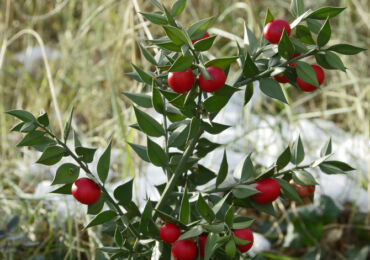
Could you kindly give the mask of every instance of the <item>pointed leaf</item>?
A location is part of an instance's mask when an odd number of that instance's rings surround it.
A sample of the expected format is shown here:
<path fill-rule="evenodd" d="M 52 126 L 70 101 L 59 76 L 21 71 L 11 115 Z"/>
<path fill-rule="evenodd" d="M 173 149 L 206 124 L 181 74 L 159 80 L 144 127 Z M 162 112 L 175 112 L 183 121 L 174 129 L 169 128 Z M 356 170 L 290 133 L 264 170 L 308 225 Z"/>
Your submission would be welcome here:
<path fill-rule="evenodd" d="M 16 117 L 24 122 L 36 121 L 36 119 L 30 112 L 22 110 L 9 110 L 11 111 L 7 111 L 6 113 L 15 117 Z"/>
<path fill-rule="evenodd" d="M 278 46 L 278 51 L 281 57 L 286 58 L 284 59 L 288 60 L 293 56 L 295 52 L 294 45 L 292 44 L 286 31 L 283 28 L 283 32 L 280 40 Z"/>
<path fill-rule="evenodd" d="M 141 15 L 154 24 L 160 25 L 164 25 L 168 24 L 167 18 L 164 16 L 158 13 L 150 13 L 140 12 Z"/>
<path fill-rule="evenodd" d="M 336 16 L 344 10 L 346 8 L 340 7 L 323 7 L 313 11 L 309 16 L 308 14 L 308 18 L 319 20 L 324 20 L 328 18 L 332 18 Z"/>
<path fill-rule="evenodd" d="M 322 46 L 326 45 L 329 41 L 331 36 L 331 29 L 329 21 L 329 18 L 328 18 L 320 30 L 317 38 L 317 42 L 318 46 L 322 47 Z"/>
<path fill-rule="evenodd" d="M 296 189 L 286 181 L 285 180 L 280 178 L 276 178 L 276 179 L 279 183 L 281 188 L 282 194 L 284 197 L 290 200 L 292 200 L 303 204 L 303 202 L 298 193 Z"/>
<path fill-rule="evenodd" d="M 154 142 L 148 137 L 147 140 L 147 148 L 148 156 L 151 162 L 155 165 L 160 167 L 164 167 L 169 165 L 169 159 L 167 155 L 164 151 L 158 144 Z"/>
<path fill-rule="evenodd" d="M 294 17 L 297 17 L 304 13 L 304 4 L 303 0 L 293 0 L 291 1 L 290 10 Z"/>
<path fill-rule="evenodd" d="M 287 104 L 287 101 L 280 85 L 278 82 L 271 78 L 263 78 L 259 80 L 260 86 L 261 91 L 266 95 L 270 97 L 278 100 L 282 102 Z"/>
<path fill-rule="evenodd" d="M 139 125 L 143 132 L 150 136 L 157 137 L 159 137 L 165 134 L 165 132 L 161 124 L 160 124 L 153 118 L 151 116 L 135 107 L 134 106 L 134 111 Z"/>
<path fill-rule="evenodd" d="M 122 92 L 122 94 L 123 94 L 132 101 L 136 104 L 142 107 L 147 108 L 151 108 L 152 106 L 151 98 L 150 95 L 139 93 L 134 93 Z"/>
<path fill-rule="evenodd" d="M 305 156 L 305 154 L 304 149 L 300 135 L 297 140 L 292 144 L 291 151 L 291 161 L 293 164 L 298 165 L 302 162 Z"/>
<path fill-rule="evenodd" d="M 132 198 L 133 183 L 133 179 L 132 179 L 127 182 L 119 186 L 114 190 L 113 194 L 115 199 L 118 200 L 119 204 L 123 205 L 124 206 L 128 205 L 131 202 Z"/>
<path fill-rule="evenodd" d="M 171 12 L 172 16 L 176 16 L 180 15 L 183 11 L 186 5 L 187 0 L 177 0 L 173 5 L 171 9 Z"/>
<path fill-rule="evenodd" d="M 17 145 L 17 147 L 26 146 L 31 146 L 37 144 L 42 138 L 46 133 L 42 131 L 35 130 L 30 132 L 26 135 L 25 136 Z"/>
<path fill-rule="evenodd" d="M 233 173 L 235 179 L 243 181 L 250 179 L 255 175 L 255 170 L 252 162 L 250 156 L 251 158 L 251 154 L 247 155 L 244 160 L 240 162 L 236 168 Z"/>
<path fill-rule="evenodd" d="M 179 56 L 176 60 L 172 65 L 169 70 L 171 72 L 184 71 L 190 67 L 191 67 L 193 60 L 193 56 Z"/>
<path fill-rule="evenodd" d="M 116 211 L 108 210 L 100 213 L 92 220 L 90 222 L 85 228 L 86 229 L 90 227 L 103 224 L 110 221 L 116 217 L 117 215 Z"/>
<path fill-rule="evenodd" d="M 296 69 L 298 77 L 303 81 L 308 83 L 317 87 L 319 87 L 319 85 L 316 74 L 315 70 L 307 63 L 300 61 L 296 61 Z"/>
<path fill-rule="evenodd" d="M 130 146 L 137 154 L 141 159 L 147 162 L 150 162 L 149 158 L 147 154 L 147 150 L 145 146 L 140 145 L 131 143 L 128 143 Z"/>
<path fill-rule="evenodd" d="M 57 170 L 53 181 L 51 185 L 62 184 L 66 184 L 73 183 L 78 178 L 80 169 L 79 167 L 71 163 L 66 163 L 62 165 L 57 169 Z"/>
<path fill-rule="evenodd" d="M 212 222 L 215 218 L 215 214 L 207 203 L 204 199 L 200 193 L 199 192 L 198 200 L 196 204 L 196 208 L 198 212 L 208 223 L 212 223 Z"/>
<path fill-rule="evenodd" d="M 341 54 L 348 55 L 354 55 L 366 50 L 368 49 L 366 49 L 354 46 L 347 44 L 337 44 L 328 48 L 328 50 L 331 50 Z"/>
<path fill-rule="evenodd" d="M 53 165 L 60 161 L 63 156 L 65 151 L 63 147 L 59 146 L 50 146 L 45 149 L 40 158 L 38 159 L 36 163 L 47 165 Z"/>
<path fill-rule="evenodd" d="M 223 183 L 224 180 L 226 179 L 228 171 L 228 164 L 227 159 L 226 150 L 224 150 L 224 153 L 220 168 L 219 169 L 217 176 L 216 183 L 216 187 Z"/>
<path fill-rule="evenodd" d="M 104 152 L 99 159 L 97 166 L 97 171 L 99 178 L 102 182 L 104 184 L 108 176 L 109 168 L 110 168 L 110 164 L 111 148 L 112 142 L 110 142 L 108 146 Z"/>

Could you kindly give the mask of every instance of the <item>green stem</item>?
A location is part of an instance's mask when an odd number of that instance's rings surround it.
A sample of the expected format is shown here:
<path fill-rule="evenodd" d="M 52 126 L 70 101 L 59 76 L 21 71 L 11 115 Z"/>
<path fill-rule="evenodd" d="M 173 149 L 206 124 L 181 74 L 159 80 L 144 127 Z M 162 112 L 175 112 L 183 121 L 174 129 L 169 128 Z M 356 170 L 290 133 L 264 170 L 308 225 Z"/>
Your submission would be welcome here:
<path fill-rule="evenodd" d="M 111 209 L 116 210 L 119 214 L 122 222 L 128 229 L 136 238 L 140 238 L 140 235 L 127 219 L 119 205 L 113 199 L 105 188 L 97 179 L 90 170 L 87 165 L 88 164 L 85 164 L 71 151 L 67 145 L 54 135 L 49 129 L 38 123 L 37 123 L 39 127 L 40 127 L 48 133 L 51 137 L 57 141 L 57 143 L 61 145 L 66 151 L 79 165 L 86 173 L 86 174 L 94 180 L 104 194 L 108 201 L 108 205 Z"/>
<path fill-rule="evenodd" d="M 202 133 L 202 130 L 200 130 L 197 136 L 191 140 L 181 159 L 175 172 L 167 184 L 162 194 L 160 199 L 156 205 L 154 210 L 160 210 L 166 202 L 177 184 L 177 182 L 183 171 L 188 159 L 192 154 L 196 144 L 200 137 Z M 157 215 L 157 212 L 155 212 L 154 215 L 154 221 Z"/>

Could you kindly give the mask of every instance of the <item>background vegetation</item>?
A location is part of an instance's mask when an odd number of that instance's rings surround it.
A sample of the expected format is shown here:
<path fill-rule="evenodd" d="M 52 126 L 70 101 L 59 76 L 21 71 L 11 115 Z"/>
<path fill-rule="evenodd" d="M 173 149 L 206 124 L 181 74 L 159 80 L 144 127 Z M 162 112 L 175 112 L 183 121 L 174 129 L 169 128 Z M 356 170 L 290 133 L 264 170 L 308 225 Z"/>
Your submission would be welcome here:
<path fill-rule="evenodd" d="M 66 120 L 73 105 L 75 109 L 74 127 L 86 144 L 105 148 L 108 139 L 112 137 L 116 148 L 116 159 L 112 169 L 116 173 L 112 181 L 119 181 L 128 176 L 140 176 L 141 162 L 129 149 L 125 141 L 136 141 L 140 137 L 127 126 L 135 121 L 127 99 L 121 95 L 121 91 L 138 92 L 145 91 L 135 82 L 125 77 L 125 73 L 131 71 L 130 63 L 141 64 L 142 59 L 136 42 L 162 33 L 144 21 L 137 12 L 141 10 L 149 11 L 153 8 L 148 0 L 80 0 L 36 1 L 4 0 L 0 2 L 0 165 L 0 204 L 1 212 L 0 223 L 7 232 L 6 239 L 0 231 L 0 258 L 11 259 L 49 259 L 94 259 L 96 248 L 106 239 L 103 232 L 110 232 L 109 226 L 102 232 L 98 230 L 80 231 L 87 218 L 81 211 L 61 212 L 57 210 L 58 199 L 47 204 L 35 189 L 45 180 L 51 180 L 53 175 L 47 170 L 34 164 L 36 158 L 34 154 L 13 147 L 21 136 L 8 132 L 14 122 L 3 113 L 8 109 L 21 108 L 37 113 L 41 108 L 48 112 L 50 118 L 54 118 L 54 129 L 60 128 L 59 122 Z M 328 72 L 325 84 L 325 92 L 306 94 L 290 89 L 295 96 L 288 114 L 289 122 L 293 124 L 299 120 L 319 118 L 335 122 L 338 127 L 353 135 L 362 135 L 369 144 L 370 76 L 367 51 L 358 55 L 341 57 L 348 68 L 348 73 Z M 290 0 L 248 0 L 244 1 L 228 0 L 189 0 L 188 7 L 181 18 L 186 26 L 196 19 L 217 16 L 209 33 L 218 35 L 215 46 L 208 55 L 226 56 L 231 54 L 234 44 L 233 40 L 243 35 L 243 18 L 256 33 L 261 31 L 266 8 L 270 8 L 275 16 L 293 20 L 288 14 Z M 359 257 L 367 255 L 368 251 L 359 251 L 370 237 L 370 215 L 359 214 L 356 208 L 350 205 L 333 217 L 322 222 L 328 230 L 342 226 L 344 231 L 338 240 L 324 235 L 321 240 L 308 243 L 296 250 L 274 248 L 275 254 L 297 256 L 326 243 L 333 246 L 325 248 L 327 259 L 351 259 L 351 252 Z M 370 7 L 367 0 L 304 1 L 307 7 L 315 8 L 326 5 L 346 6 L 347 10 L 334 21 L 338 24 L 332 24 L 332 43 L 347 42 L 367 49 L 370 45 Z M 261 100 L 257 100 L 253 113 L 277 115 L 282 111 L 278 105 L 267 105 Z M 278 235 L 271 231 L 271 220 L 263 215 L 258 227 L 260 233 L 268 232 L 275 245 L 282 245 Z M 358 180 L 363 188 L 370 192 L 370 171 L 369 146 L 366 153 L 368 170 Z M 352 233 L 355 228 L 362 236 Z M 47 61 L 42 60 L 45 53 Z M 162 1 L 169 5 L 171 1 Z"/>

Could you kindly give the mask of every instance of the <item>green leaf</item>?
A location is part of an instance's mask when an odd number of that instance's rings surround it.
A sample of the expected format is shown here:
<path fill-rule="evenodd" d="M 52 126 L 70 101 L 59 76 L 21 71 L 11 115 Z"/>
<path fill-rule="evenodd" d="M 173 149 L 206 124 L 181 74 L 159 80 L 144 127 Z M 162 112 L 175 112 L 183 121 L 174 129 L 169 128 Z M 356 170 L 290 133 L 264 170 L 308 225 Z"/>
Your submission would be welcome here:
<path fill-rule="evenodd" d="M 143 132 L 150 136 L 157 137 L 164 136 L 165 132 L 161 124 L 159 124 L 156 120 L 146 113 L 140 110 L 134 106 L 134 111 L 139 125 Z"/>
<path fill-rule="evenodd" d="M 308 49 L 303 42 L 302 42 L 298 39 L 294 37 L 290 38 L 290 40 L 293 44 L 295 48 L 295 51 L 300 53 L 304 53 L 308 51 Z"/>
<path fill-rule="evenodd" d="M 296 165 L 299 165 L 303 160 L 305 156 L 304 148 L 302 142 L 300 135 L 297 140 L 294 142 L 293 143 L 291 147 L 291 162 Z"/>
<path fill-rule="evenodd" d="M 171 72 L 184 71 L 190 67 L 191 67 L 193 60 L 193 56 L 179 56 L 176 60 L 172 65 L 169 70 Z"/>
<path fill-rule="evenodd" d="M 248 104 L 252 97 L 254 92 L 254 88 L 253 83 L 249 83 L 249 85 L 248 83 L 245 90 L 244 99 L 244 105 Z"/>
<path fill-rule="evenodd" d="M 294 45 L 292 44 L 286 31 L 283 28 L 283 32 L 280 40 L 278 46 L 278 51 L 281 57 L 286 58 L 284 59 L 288 60 L 293 56 L 295 52 Z"/>
<path fill-rule="evenodd" d="M 203 39 L 200 40 L 194 43 L 194 47 L 196 51 L 205 51 L 209 50 L 212 46 L 217 36 L 213 36 Z"/>
<path fill-rule="evenodd" d="M 251 196 L 256 194 L 260 192 L 251 185 L 237 185 L 233 190 L 232 192 L 235 197 L 239 199 L 244 199 Z"/>
<path fill-rule="evenodd" d="M 252 199 L 249 201 L 253 208 L 254 208 L 259 211 L 263 212 L 276 217 L 276 213 L 273 206 L 272 207 L 272 203 L 266 204 L 260 204 L 256 202 Z M 235 226 L 235 223 L 234 224 Z"/>
<path fill-rule="evenodd" d="M 253 224 L 254 220 L 247 217 L 243 217 L 239 216 L 234 219 L 234 224 L 232 225 L 232 229 L 242 229 L 250 227 Z"/>
<path fill-rule="evenodd" d="M 230 98 L 227 96 L 211 96 L 204 101 L 204 105 L 206 109 L 209 113 L 218 112 L 227 104 Z"/>
<path fill-rule="evenodd" d="M 71 163 L 67 163 L 60 165 L 56 172 L 54 179 L 51 185 L 62 184 L 66 184 L 73 183 L 78 178 L 80 169 L 79 167 Z"/>
<path fill-rule="evenodd" d="M 73 135 L 74 139 L 74 146 L 75 148 L 79 147 L 83 146 L 82 145 L 78 137 L 78 135 L 76 131 L 73 132 L 74 136 Z"/>
<path fill-rule="evenodd" d="M 164 29 L 167 35 L 175 45 L 181 45 L 185 44 L 189 45 L 189 44 L 188 40 L 185 34 L 181 29 L 171 26 L 163 26 Z"/>
<path fill-rule="evenodd" d="M 38 141 L 38 143 L 34 145 L 31 146 L 38 151 L 43 152 L 49 146 L 56 145 L 56 141 L 48 137 L 44 136 Z"/>
<path fill-rule="evenodd" d="M 117 245 L 120 246 L 121 246 L 123 242 L 123 238 L 121 233 L 120 230 L 119 226 L 117 224 L 114 235 L 114 239 Z"/>
<path fill-rule="evenodd" d="M 225 248 L 226 256 L 230 259 L 234 258 L 234 257 L 236 253 L 236 246 L 234 240 L 229 240 L 226 244 Z"/>
<path fill-rule="evenodd" d="M 304 170 L 294 170 L 292 175 L 294 182 L 300 185 L 316 185 L 317 183 L 312 175 L 308 172 Z"/>
<path fill-rule="evenodd" d="M 151 220 L 152 222 L 152 214 L 153 210 L 151 201 L 149 199 L 146 204 L 142 214 L 141 217 L 139 229 L 141 233 L 146 234 L 148 234 L 148 225 L 149 227 Z"/>
<path fill-rule="evenodd" d="M 269 8 L 268 7 L 265 18 L 265 22 L 264 25 L 265 25 L 274 20 L 274 17 L 271 12 Z"/>
<path fill-rule="evenodd" d="M 324 161 L 326 162 L 322 162 L 319 166 L 322 171 L 327 174 L 346 174 L 347 172 L 355 170 L 354 168 L 343 162 L 337 161 Z"/>
<path fill-rule="evenodd" d="M 313 39 L 310 31 L 306 26 L 302 25 L 298 25 L 296 28 L 296 35 L 301 42 L 308 44 L 315 44 L 315 41 Z"/>
<path fill-rule="evenodd" d="M 150 62 L 150 63 L 154 65 L 158 65 L 155 59 L 151 53 L 139 42 L 138 43 L 142 56 L 144 56 L 146 60 Z"/>
<path fill-rule="evenodd" d="M 100 213 L 92 220 L 90 222 L 85 228 L 86 229 L 93 226 L 100 225 L 112 220 L 113 219 L 117 216 L 117 214 L 116 212 L 111 210 L 107 210 Z"/>
<path fill-rule="evenodd" d="M 206 18 L 199 21 L 193 24 L 189 27 L 188 32 L 189 35 L 192 40 L 196 40 L 202 37 L 208 29 L 208 28 L 212 21 L 213 21 L 214 17 L 209 17 L 211 18 Z"/>
<path fill-rule="evenodd" d="M 172 5 L 171 12 L 172 16 L 176 16 L 180 15 L 183 11 L 186 5 L 187 0 L 178 0 Z"/>
<path fill-rule="evenodd" d="M 344 72 L 346 71 L 346 69 L 343 63 L 338 55 L 332 52 L 328 51 L 327 51 L 325 55 L 325 58 L 328 64 L 332 67 L 340 70 Z"/>
<path fill-rule="evenodd" d="M 185 143 L 189 133 L 189 126 L 188 124 L 184 124 L 179 127 L 174 131 L 173 131 L 168 140 L 168 146 L 171 147 L 182 147 Z"/>
<path fill-rule="evenodd" d="M 214 253 L 214 252 L 217 248 L 217 241 L 219 236 L 217 234 L 213 233 L 209 233 L 209 236 L 208 234 L 205 246 L 205 253 L 204 260 L 209 260 Z"/>
<path fill-rule="evenodd" d="M 247 55 L 243 68 L 243 74 L 248 78 L 250 78 L 258 74 L 259 74 L 259 70 L 255 63 L 253 61 L 248 52 Z"/>
<path fill-rule="evenodd" d="M 80 160 L 81 160 L 87 163 L 91 163 L 93 161 L 95 152 L 96 152 L 96 149 L 94 148 L 80 147 L 76 147 L 75 150 L 77 155 L 79 156 Z"/>
<path fill-rule="evenodd" d="M 23 121 L 24 122 L 36 121 L 36 119 L 30 112 L 22 110 L 9 110 L 11 111 L 7 111 L 6 113 L 15 117 Z"/>
<path fill-rule="evenodd" d="M 289 145 L 284 151 L 284 152 L 280 154 L 276 162 L 276 164 L 278 167 L 278 169 L 282 169 L 288 165 L 291 159 L 291 155 L 290 148 Z"/>
<path fill-rule="evenodd" d="M 300 24 L 303 20 L 307 19 L 307 17 L 311 12 L 311 10 L 309 10 L 305 12 L 298 16 L 290 25 L 291 29 L 293 29 Z"/>
<path fill-rule="evenodd" d="M 25 136 L 17 145 L 17 147 L 26 146 L 31 146 L 37 144 L 42 138 L 46 133 L 42 131 L 35 130 L 35 131 L 30 132 L 26 135 Z"/>
<path fill-rule="evenodd" d="M 287 101 L 279 83 L 273 79 L 271 78 L 263 78 L 259 80 L 260 86 L 261 91 L 266 95 L 270 97 L 278 100 L 282 102 L 287 104 Z"/>
<path fill-rule="evenodd" d="M 223 70 L 224 70 L 230 65 L 238 59 L 240 57 L 235 56 L 233 57 L 229 57 L 219 58 L 209 61 L 204 65 L 207 67 L 217 67 Z"/>
<path fill-rule="evenodd" d="M 63 156 L 65 151 L 63 147 L 59 146 L 50 146 L 45 149 L 40 158 L 38 159 L 36 163 L 47 165 L 53 165 L 60 161 Z"/>
<path fill-rule="evenodd" d="M 319 87 L 319 85 L 316 74 L 315 70 L 312 67 L 312 66 L 307 63 L 300 61 L 296 61 L 296 69 L 298 77 L 305 82 L 306 82 L 317 87 Z"/>
<path fill-rule="evenodd" d="M 161 167 L 164 167 L 169 165 L 169 159 L 167 155 L 163 149 L 158 144 L 154 142 L 148 137 L 147 140 L 147 149 L 148 157 L 153 164 L 153 165 Z"/>
<path fill-rule="evenodd" d="M 315 20 L 307 18 L 309 19 L 306 20 L 307 24 L 307 25 L 310 30 L 311 31 L 316 34 L 318 34 L 322 26 L 323 25 L 319 22 Z M 327 18 L 326 16 L 325 20 Z"/>
<path fill-rule="evenodd" d="M 229 228 L 232 228 L 233 223 L 234 219 L 235 212 L 234 207 L 232 204 L 227 211 L 225 215 L 225 219 L 224 220 L 226 224 L 227 224 Z"/>
<path fill-rule="evenodd" d="M 46 127 L 49 126 L 49 121 L 48 114 L 46 113 L 44 113 L 38 117 L 37 120 L 40 124 Z"/>
<path fill-rule="evenodd" d="M 74 110 L 74 108 L 72 107 L 69 118 L 65 125 L 64 130 L 64 142 L 66 143 L 67 140 L 69 136 L 71 128 L 72 121 Z"/>
<path fill-rule="evenodd" d="M 187 190 L 187 186 L 185 186 L 185 189 L 183 197 L 181 203 L 180 210 L 179 219 L 182 223 L 187 224 L 190 222 L 191 210 L 188 195 Z"/>
<path fill-rule="evenodd" d="M 131 202 L 132 198 L 133 180 L 134 179 L 132 179 L 127 182 L 119 186 L 114 190 L 113 194 L 115 199 L 118 200 L 119 204 L 123 205 L 123 206 L 127 205 Z"/>
<path fill-rule="evenodd" d="M 201 124 L 201 122 L 197 117 L 193 117 L 190 124 L 189 135 L 188 133 L 187 141 L 188 141 L 192 139 L 197 136 L 197 135 L 199 132 Z"/>
<path fill-rule="evenodd" d="M 73 183 L 70 183 L 66 184 L 50 192 L 53 193 L 60 194 L 69 195 L 71 194 L 71 190 Z"/>
<path fill-rule="evenodd" d="M 162 15 L 158 13 L 150 13 L 140 12 L 141 15 L 154 24 L 160 25 L 164 25 L 168 24 L 167 18 Z"/>
<path fill-rule="evenodd" d="M 303 202 L 295 188 L 286 181 L 285 180 L 280 178 L 276 178 L 276 179 L 279 183 L 281 188 L 282 194 L 284 197 L 290 200 L 296 201 L 297 202 L 303 204 Z"/>
<path fill-rule="evenodd" d="M 158 8 L 163 11 L 163 6 L 158 2 L 160 1 L 154 0 L 150 0 L 152 4 L 156 6 Z"/>
<path fill-rule="evenodd" d="M 198 200 L 196 204 L 196 208 L 198 212 L 208 223 L 212 223 L 212 222 L 215 218 L 215 214 L 210 207 L 206 202 L 200 193 L 199 194 Z"/>
<path fill-rule="evenodd" d="M 165 5 L 162 4 L 162 6 L 168 21 L 171 26 L 177 27 L 177 24 L 172 15 L 165 6 Z"/>
<path fill-rule="evenodd" d="M 256 51 L 258 47 L 259 43 L 255 35 L 248 27 L 244 22 L 244 45 L 246 48 L 249 54 L 254 54 Z"/>
<path fill-rule="evenodd" d="M 223 196 L 223 198 L 219 200 L 216 204 L 215 206 L 214 204 L 212 211 L 213 209 L 213 212 L 217 215 L 221 212 L 222 214 L 222 208 L 223 210 L 224 206 L 228 206 L 228 204 L 226 202 L 229 196 L 230 192 L 228 193 L 227 194 Z M 223 226 L 222 229 L 223 231 Z"/>
<path fill-rule="evenodd" d="M 228 172 L 228 164 L 227 159 L 226 150 L 224 150 L 224 153 L 222 161 L 217 175 L 216 183 L 216 187 L 223 183 L 227 176 Z"/>
<path fill-rule="evenodd" d="M 336 16 L 344 10 L 346 8 L 340 7 L 323 7 L 313 11 L 310 15 L 309 13 L 308 18 L 319 20 L 324 20 L 328 18 L 332 18 Z"/>
<path fill-rule="evenodd" d="M 142 107 L 147 108 L 151 108 L 152 106 L 151 96 L 146 94 L 137 93 L 133 93 L 123 92 L 121 93 L 123 94 L 132 101 L 136 104 Z"/>
<path fill-rule="evenodd" d="M 100 197 L 98 201 L 96 203 L 88 205 L 88 209 L 87 214 L 96 215 L 99 213 L 100 213 L 104 206 L 105 198 L 104 192 Z"/>
<path fill-rule="evenodd" d="M 322 67 L 326 69 L 333 70 L 335 70 L 335 68 L 328 64 L 327 60 L 326 62 L 326 58 L 325 54 L 323 54 L 317 53 L 316 55 L 315 53 L 315 58 L 317 63 Z"/>
<path fill-rule="evenodd" d="M 147 151 L 146 147 L 141 145 L 130 143 L 128 143 L 130 146 L 137 154 L 141 159 L 147 162 L 150 162 L 147 152 Z"/>
<path fill-rule="evenodd" d="M 203 226 L 198 225 L 191 228 L 191 229 L 181 235 L 178 239 L 178 241 L 179 241 L 191 238 L 195 238 L 202 234 L 204 231 L 202 227 Z"/>
<path fill-rule="evenodd" d="M 12 132 L 16 131 L 14 132 L 20 132 L 23 127 L 25 124 L 25 122 L 21 122 L 17 124 L 12 128 L 11 129 L 10 131 Z"/>
<path fill-rule="evenodd" d="M 157 87 L 153 86 L 152 89 L 152 103 L 155 110 L 157 112 L 161 114 L 163 114 L 165 111 L 165 105 L 163 101 L 163 99 L 160 92 Z"/>
<path fill-rule="evenodd" d="M 331 36 L 331 26 L 330 28 L 329 17 L 321 28 L 318 34 L 317 41 L 318 46 L 322 47 L 322 46 L 326 45 L 329 41 Z"/>
<path fill-rule="evenodd" d="M 252 162 L 250 156 L 251 158 L 251 154 L 247 155 L 244 160 L 239 163 L 233 173 L 235 179 L 236 178 L 238 180 L 243 181 L 247 180 L 251 178 L 255 175 L 255 170 Z"/>
<path fill-rule="evenodd" d="M 110 168 L 110 164 L 111 150 L 112 142 L 110 142 L 108 146 L 104 152 L 99 159 L 97 166 L 97 171 L 99 178 L 102 182 L 104 184 L 108 176 L 109 168 Z"/>
<path fill-rule="evenodd" d="M 354 55 L 366 50 L 368 50 L 360 47 L 353 46 L 348 44 L 337 44 L 332 46 L 331 46 L 327 49 L 330 50 L 331 50 L 341 54 L 348 55 Z"/>
<path fill-rule="evenodd" d="M 214 179 L 216 175 L 214 172 L 207 168 L 201 165 L 198 165 L 198 170 L 193 172 L 189 177 L 189 178 L 192 182 L 198 186 L 203 185 Z"/>
<path fill-rule="evenodd" d="M 204 224 L 202 225 L 205 230 L 209 232 L 218 233 L 225 231 L 225 227 L 223 223 L 218 223 L 220 224 L 214 224 L 208 225 L 210 224 Z"/>
<path fill-rule="evenodd" d="M 181 52 L 181 46 L 177 45 L 170 40 L 169 39 L 165 41 L 159 41 L 151 40 L 151 42 L 160 48 L 166 50 L 177 52 Z"/>
<path fill-rule="evenodd" d="M 153 77 L 152 75 L 147 72 L 144 71 L 140 68 L 133 64 L 132 65 L 133 67 L 138 74 L 141 80 L 145 83 L 149 85 L 152 85 Z"/>
<path fill-rule="evenodd" d="M 320 156 L 323 157 L 332 153 L 332 144 L 331 137 L 325 144 L 322 148 L 320 152 Z"/>
<path fill-rule="evenodd" d="M 304 4 L 303 0 L 293 0 L 291 1 L 290 10 L 294 17 L 297 17 L 304 13 Z"/>

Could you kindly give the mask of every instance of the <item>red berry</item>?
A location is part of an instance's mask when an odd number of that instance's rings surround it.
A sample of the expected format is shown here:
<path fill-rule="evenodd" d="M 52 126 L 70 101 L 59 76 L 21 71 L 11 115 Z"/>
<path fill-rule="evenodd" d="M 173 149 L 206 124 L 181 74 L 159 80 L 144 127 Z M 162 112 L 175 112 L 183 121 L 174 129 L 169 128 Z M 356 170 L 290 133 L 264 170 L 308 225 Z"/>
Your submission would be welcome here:
<path fill-rule="evenodd" d="M 219 68 L 215 67 L 208 67 L 207 70 L 212 78 L 212 80 L 207 80 L 203 78 L 202 74 L 199 74 L 197 79 L 200 89 L 206 92 L 213 92 L 218 90 L 221 89 L 224 85 L 226 81 L 226 76 L 223 70 Z"/>
<path fill-rule="evenodd" d="M 167 243 L 172 243 L 176 241 L 179 237 L 181 233 L 179 228 L 175 225 L 170 223 L 167 223 L 161 227 L 160 230 L 160 236 L 163 241 Z"/>
<path fill-rule="evenodd" d="M 244 253 L 245 252 L 246 252 L 252 247 L 254 239 L 253 234 L 251 230 L 247 228 L 244 229 L 232 230 L 236 237 L 237 237 L 244 240 L 250 241 L 251 242 L 244 245 L 237 246 L 240 252 Z"/>
<path fill-rule="evenodd" d="M 193 72 L 192 72 L 191 68 L 186 69 L 188 70 L 177 72 L 170 72 L 168 75 L 168 83 L 172 90 L 177 93 L 185 93 L 189 91 L 192 87 L 194 83 L 195 79 Z"/>
<path fill-rule="evenodd" d="M 84 177 L 77 180 L 73 183 L 71 190 L 73 197 L 78 201 L 84 204 L 90 205 L 95 203 L 99 200 L 101 193 L 101 191 L 99 187 L 95 182 L 88 178 Z"/>
<path fill-rule="evenodd" d="M 310 92 L 314 91 L 318 88 L 306 82 L 305 82 L 298 77 L 297 78 L 297 83 L 300 89 L 304 90 L 302 91 Z M 320 85 L 323 83 L 325 76 L 323 69 L 320 66 L 316 65 L 312 65 L 312 68 L 314 68 L 319 85 Z"/>
<path fill-rule="evenodd" d="M 205 246 L 208 235 L 199 235 L 198 238 L 199 247 L 200 251 L 200 256 L 203 257 L 204 257 L 205 251 Z"/>
<path fill-rule="evenodd" d="M 254 195 L 253 197 L 256 202 L 260 204 L 267 204 L 277 199 L 280 194 L 280 185 L 277 180 L 276 180 L 272 178 L 269 178 L 262 180 L 255 183 L 254 187 L 261 192 L 259 193 Z"/>
<path fill-rule="evenodd" d="M 205 39 L 210 37 L 209 33 L 207 31 L 201 38 L 194 40 L 192 40 L 192 42 L 193 44 L 200 40 Z"/>
<path fill-rule="evenodd" d="M 313 185 L 302 185 L 295 183 L 293 179 L 291 181 L 290 179 L 290 184 L 295 188 L 299 196 L 302 198 L 308 197 L 314 194 L 315 190 L 315 186 Z"/>
<path fill-rule="evenodd" d="M 285 83 L 289 82 L 289 81 L 284 74 L 285 73 L 280 73 L 279 75 L 275 75 L 274 78 L 274 79 L 280 83 Z"/>
<path fill-rule="evenodd" d="M 173 257 L 177 260 L 192 260 L 196 258 L 197 254 L 197 246 L 195 242 L 191 239 L 187 239 L 185 240 L 177 241 L 173 243 L 171 251 Z"/>
<path fill-rule="evenodd" d="M 279 43 L 284 27 L 288 35 L 290 35 L 291 31 L 291 30 L 290 26 L 288 22 L 282 19 L 277 19 L 275 20 L 274 20 L 265 25 L 264 30 L 264 35 L 267 40 L 271 43 L 275 44 Z"/>

